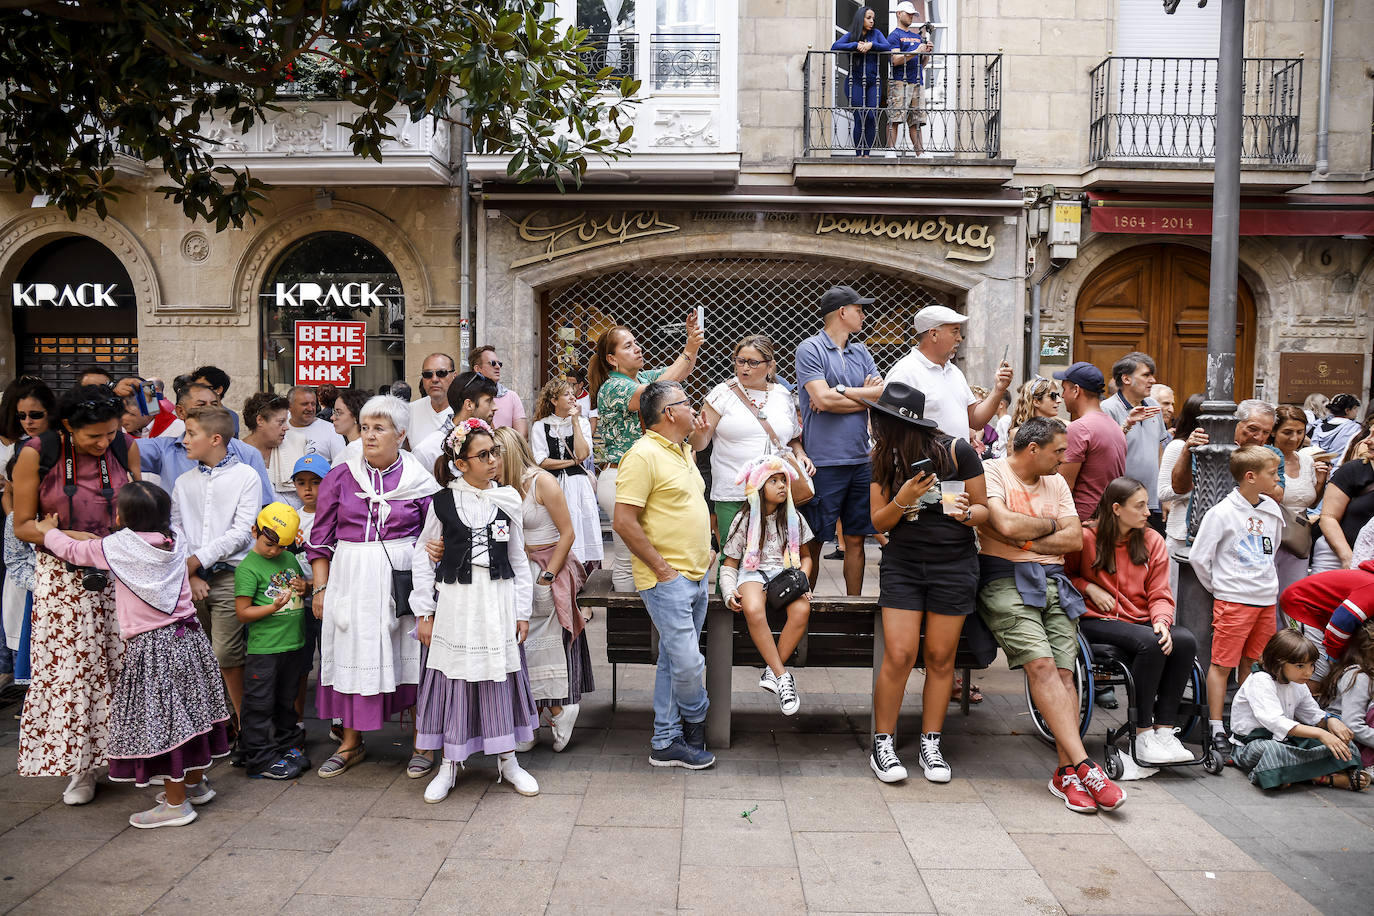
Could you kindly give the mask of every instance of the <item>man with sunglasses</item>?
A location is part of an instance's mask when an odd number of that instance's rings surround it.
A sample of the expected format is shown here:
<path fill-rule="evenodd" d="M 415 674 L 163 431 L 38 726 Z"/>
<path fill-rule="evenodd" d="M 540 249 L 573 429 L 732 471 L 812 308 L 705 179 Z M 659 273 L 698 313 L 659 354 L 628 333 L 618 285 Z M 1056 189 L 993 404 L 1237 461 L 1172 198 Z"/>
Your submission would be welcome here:
<path fill-rule="evenodd" d="M 528 438 L 528 420 L 524 405 L 518 395 L 512 390 L 501 384 L 503 362 L 498 359 L 495 348 L 485 344 L 474 349 L 470 355 L 470 368 L 497 384 L 498 392 L 494 400 L 494 409 L 492 424 L 495 429 L 504 426 L 512 427 L 523 437 Z"/>
<path fill-rule="evenodd" d="M 448 400 L 448 391 L 450 380 L 455 373 L 456 365 L 452 356 L 436 351 L 423 360 L 419 388 L 420 396 L 410 403 L 411 418 L 407 436 L 412 448 L 438 429 L 454 412 Z"/>
<path fill-rule="evenodd" d="M 615 485 L 613 527 L 632 554 L 634 583 L 659 634 L 659 660 L 653 695 L 654 721 L 650 760 L 652 766 L 702 769 L 713 765 L 715 758 L 705 747 L 705 719 L 709 702 L 703 680 L 705 666 L 699 641 L 707 610 L 710 554 L 710 518 L 704 495 L 705 484 L 686 438 L 702 425 L 678 382 L 658 381 L 646 385 L 639 394 L 639 413 L 645 432 L 621 458 Z"/>

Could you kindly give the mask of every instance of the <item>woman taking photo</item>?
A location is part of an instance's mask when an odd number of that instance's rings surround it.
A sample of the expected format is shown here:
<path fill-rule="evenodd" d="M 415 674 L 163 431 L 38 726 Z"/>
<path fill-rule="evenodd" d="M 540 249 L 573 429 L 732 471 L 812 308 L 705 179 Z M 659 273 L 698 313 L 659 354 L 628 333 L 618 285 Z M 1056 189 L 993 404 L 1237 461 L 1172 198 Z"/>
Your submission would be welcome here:
<path fill-rule="evenodd" d="M 1272 443 L 1283 455 L 1285 482 L 1282 505 L 1295 513 L 1300 520 L 1306 520 L 1308 512 L 1319 502 L 1331 470 L 1330 462 L 1316 461 L 1311 453 L 1300 451 L 1306 437 L 1306 415 L 1302 409 L 1294 406 L 1281 405 L 1277 408 Z M 1299 557 L 1280 544 L 1275 553 L 1275 562 L 1279 578 L 1280 593 L 1290 585 L 1307 575 L 1310 555 Z"/>
<path fill-rule="evenodd" d="M 115 615 L 114 590 L 107 574 L 69 566 L 45 549 L 35 521 L 56 513 L 59 530 L 78 540 L 103 537 L 114 530 L 114 500 L 124 483 L 139 478 L 137 445 L 119 428 L 125 402 L 102 385 L 74 387 L 61 399 L 59 425 L 25 443 L 13 472 L 15 533 L 24 541 L 37 545 L 31 638 L 33 678 L 24 704 L 19 743 L 18 772 L 24 776 L 67 776 L 70 780 L 62 800 L 69 805 L 86 804 L 95 796 L 95 771 L 106 764 L 110 708 L 124 653 Z"/>
<path fill-rule="evenodd" d="M 955 656 L 966 616 L 974 612 L 980 573 L 974 528 L 988 519 L 983 465 L 966 437 L 953 438 L 937 431 L 935 421 L 924 418 L 925 394 L 900 382 L 889 383 L 876 403 L 867 401 L 875 440 L 870 501 L 872 523 L 879 533 L 888 532 L 879 566 L 879 601 L 886 640 L 884 657 L 874 686 L 873 707 L 876 733 L 869 766 L 882 782 L 897 782 L 908 776 L 895 752 L 895 730 L 908 677 L 922 647 L 925 669 L 919 758 L 926 780 L 947 783 L 953 774 L 940 749 L 941 733 L 953 689 Z M 922 621 L 925 625 L 925 644 L 921 646 Z"/>
<path fill-rule="evenodd" d="M 603 333 L 597 342 L 590 369 L 590 394 L 597 407 L 606 463 L 599 476 L 596 488 L 598 504 L 607 517 L 614 516 L 615 484 L 619 463 L 624 454 L 642 434 L 638 413 L 640 395 L 646 384 L 658 380 L 683 382 L 691 371 L 704 338 L 693 313 L 686 321 L 686 342 L 684 350 L 672 364 L 663 369 L 645 370 L 643 353 L 630 329 L 624 326 L 614 326 Z M 613 534 L 612 585 L 616 591 L 634 591 L 630 552 L 618 534 Z"/>
<path fill-rule="evenodd" d="M 856 156 L 869 156 L 877 138 L 878 109 L 880 100 L 880 77 L 881 63 L 892 48 L 882 31 L 876 28 L 876 16 L 873 8 L 857 9 L 848 31 L 832 44 L 831 50 L 851 53 L 837 55 L 839 67 L 847 70 L 845 86 L 853 120 L 853 139 Z"/>
<path fill-rule="evenodd" d="M 306 551 L 313 570 L 315 616 L 322 620 L 320 651 L 321 661 L 316 701 L 318 717 L 341 719 L 340 747 L 317 771 L 323 779 L 338 776 L 364 758 L 362 732 L 379 730 L 385 722 L 416 703 L 420 671 L 420 643 L 409 634 L 415 622 L 396 601 L 408 602 L 408 594 L 397 596 L 392 572 L 411 570 L 411 552 L 438 484 L 417 459 L 400 449 L 410 418 L 409 404 L 390 395 L 377 395 L 366 402 L 360 410 L 362 452 L 330 471 L 319 486 L 315 518 Z M 407 775 L 417 779 L 431 771 L 430 761 L 422 756 L 407 767 Z"/>
<path fill-rule="evenodd" d="M 45 383 L 33 376 L 22 376 L 10 384 L 0 398 L 0 486 L 3 490 L 0 500 L 5 515 L 4 534 L 4 584 L 0 599 L 5 644 L 0 647 L 0 683 L 8 673 L 16 684 L 29 684 L 31 670 L 29 649 L 33 576 L 35 557 L 35 546 L 21 541 L 14 535 L 13 492 L 10 481 L 16 454 L 26 439 L 43 434 L 56 419 L 56 397 Z"/>
<path fill-rule="evenodd" d="M 755 334 L 736 343 L 733 354 L 734 377 L 715 386 L 707 396 L 699 416 L 702 424 L 690 437 L 692 448 L 699 452 L 714 442 L 711 454 L 711 499 L 714 503 L 717 529 L 723 542 L 735 517 L 744 505 L 745 485 L 737 480 L 746 464 L 762 455 L 779 454 L 782 449 L 789 449 L 804 474 L 813 475 L 815 471 L 801 444 L 801 426 L 795 402 L 786 388 L 777 382 L 775 348 L 770 338 Z M 763 424 L 764 420 L 771 428 L 776 444 Z"/>
<path fill-rule="evenodd" d="M 1082 551 L 1066 556 L 1065 569 L 1085 599 L 1086 613 L 1079 620 L 1080 629 L 1089 642 L 1117 646 L 1131 659 L 1130 667 L 1136 690 L 1137 713 L 1135 759 L 1142 764 L 1168 764 L 1192 761 L 1196 756 L 1185 749 L 1174 733 L 1180 704 L 1193 667 L 1197 644 L 1191 631 L 1174 623 L 1175 601 L 1169 586 L 1168 556 L 1163 537 L 1147 526 L 1150 513 L 1146 486 L 1131 478 L 1118 477 L 1107 486 L 1100 501 L 1094 527 L 1084 526 Z"/>
<path fill-rule="evenodd" d="M 269 392 L 260 392 L 249 397 L 244 406 L 242 418 L 246 431 L 242 438 L 244 442 L 256 448 L 263 458 L 271 485 L 279 500 L 297 509 L 302 507 L 291 478 L 293 465 L 284 455 L 281 448 L 288 429 L 289 403 L 286 398 Z"/>
<path fill-rule="evenodd" d="M 339 391 L 335 401 L 331 421 L 335 430 L 345 440 L 346 446 L 333 460 L 333 466 L 337 466 L 360 454 L 362 450 L 359 413 L 370 396 L 365 392 L 352 388 Z"/>
<path fill-rule="evenodd" d="M 1343 458 L 1343 462 L 1332 474 L 1324 492 L 1320 525 L 1321 536 L 1313 542 L 1312 573 L 1352 567 L 1353 546 L 1362 528 L 1374 517 L 1374 412 L 1366 420 L 1359 436 L 1353 439 Z"/>
<path fill-rule="evenodd" d="M 603 558 L 601 526 L 594 485 L 584 463 L 591 453 L 591 425 L 585 417 L 571 385 L 563 377 L 549 381 L 543 388 L 536 401 L 530 434 L 529 447 L 536 465 L 552 474 L 563 494 L 574 530 L 573 554 L 580 563 L 600 563 Z"/>

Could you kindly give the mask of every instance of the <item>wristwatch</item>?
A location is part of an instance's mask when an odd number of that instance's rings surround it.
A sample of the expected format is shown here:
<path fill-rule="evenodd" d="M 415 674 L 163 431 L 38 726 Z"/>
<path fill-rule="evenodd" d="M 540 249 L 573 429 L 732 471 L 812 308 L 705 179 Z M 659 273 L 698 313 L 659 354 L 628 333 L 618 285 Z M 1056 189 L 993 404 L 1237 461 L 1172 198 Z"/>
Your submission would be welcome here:
<path fill-rule="evenodd" d="M 538 576 L 539 582 L 547 584 L 552 583 L 555 579 L 554 574 L 547 570 L 545 570 Z"/>
<path fill-rule="evenodd" d="M 835 386 L 834 390 L 841 396 L 846 396 L 847 392 L 847 386 L 843 384 Z"/>

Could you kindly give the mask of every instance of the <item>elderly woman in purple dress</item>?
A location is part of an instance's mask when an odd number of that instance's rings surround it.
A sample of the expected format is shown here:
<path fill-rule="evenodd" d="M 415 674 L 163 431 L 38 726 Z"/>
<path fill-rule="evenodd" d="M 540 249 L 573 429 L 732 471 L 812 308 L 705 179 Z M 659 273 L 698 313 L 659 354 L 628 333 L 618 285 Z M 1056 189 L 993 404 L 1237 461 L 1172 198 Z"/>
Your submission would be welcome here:
<path fill-rule="evenodd" d="M 398 617 L 393 596 L 393 571 L 411 570 L 411 554 L 434 493 L 440 489 L 429 470 L 399 445 L 405 440 L 410 414 L 407 402 L 383 394 L 366 401 L 359 414 L 362 452 L 331 470 L 320 484 L 315 518 L 307 549 L 314 575 L 314 613 L 322 620 L 321 665 L 317 696 L 318 716 L 342 720 L 340 748 L 317 771 L 322 778 L 336 777 L 365 757 L 362 733 L 379 729 L 390 718 L 415 704 L 421 669 L 420 643 L 410 634 L 415 622 L 411 616 Z M 423 776 L 430 770 L 430 761 L 422 758 L 409 766 Z"/>

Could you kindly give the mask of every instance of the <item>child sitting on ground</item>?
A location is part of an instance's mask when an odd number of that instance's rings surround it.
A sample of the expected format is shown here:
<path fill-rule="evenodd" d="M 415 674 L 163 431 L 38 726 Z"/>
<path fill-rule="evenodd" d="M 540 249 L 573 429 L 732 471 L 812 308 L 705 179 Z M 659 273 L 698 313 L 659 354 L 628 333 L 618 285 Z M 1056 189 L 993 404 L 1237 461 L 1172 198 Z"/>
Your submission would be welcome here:
<path fill-rule="evenodd" d="M 1280 507 L 1267 493 L 1278 487 L 1279 455 L 1260 445 L 1237 448 L 1229 459 L 1229 469 L 1238 486 L 1205 514 L 1188 558 L 1202 586 L 1213 596 L 1213 638 L 1206 682 L 1213 750 L 1227 763 L 1231 762 L 1232 745 L 1225 735 L 1222 719 L 1228 679 L 1234 670 L 1241 686 L 1276 628 L 1274 609 L 1279 587 L 1275 556 L 1284 522 Z"/>
<path fill-rule="evenodd" d="M 1324 712 L 1305 685 L 1312 677 L 1319 650 L 1296 630 L 1285 629 L 1275 634 L 1264 647 L 1257 670 L 1242 685 L 1233 699 L 1231 725 L 1235 764 L 1247 774 L 1251 783 L 1267 790 L 1305 781 L 1361 792 L 1370 783 L 1370 776 L 1360 768 L 1350 729 L 1339 719 Z"/>
<path fill-rule="evenodd" d="M 113 698 L 108 744 L 109 779 L 145 787 L 161 781 L 164 787 L 154 808 L 131 815 L 130 825 L 143 829 L 186 825 L 198 818 L 194 807 L 210 801 L 216 794 L 203 774 L 214 758 L 229 755 L 228 710 L 218 663 L 196 616 L 186 564 L 186 548 L 172 535 L 170 497 L 158 485 L 133 480 L 120 488 L 116 503 L 116 532 L 102 539 L 76 540 L 57 528 L 58 515 L 51 515 L 37 523 L 47 549 L 70 564 L 111 570 L 115 581 L 116 609 L 122 638 L 126 641 L 123 664 Z"/>
<path fill-rule="evenodd" d="M 1360 764 L 1374 776 L 1374 728 L 1369 724 L 1374 707 L 1371 703 L 1371 687 L 1374 682 L 1374 620 L 1364 624 L 1355 630 L 1341 660 L 1327 676 L 1318 695 L 1318 704 L 1328 712 L 1339 717 L 1349 727 L 1360 754 Z"/>
<path fill-rule="evenodd" d="M 796 714 L 800 706 L 793 674 L 783 667 L 807 630 L 810 608 L 809 590 L 786 605 L 786 622 L 776 642 L 767 618 L 766 590 L 770 582 L 790 567 L 809 577 L 811 557 L 798 548 L 812 539 L 812 532 L 794 508 L 789 485 L 797 472 L 785 460 L 772 455 L 753 459 L 742 468 L 737 481 L 745 485 L 746 505 L 734 518 L 722 549 L 725 559 L 720 571 L 721 591 L 730 609 L 744 613 L 752 640 L 767 665 L 758 686 L 777 695 L 781 711 L 786 717 Z"/>
<path fill-rule="evenodd" d="M 312 765 L 304 753 L 305 732 L 297 718 L 296 702 L 302 671 L 307 670 L 303 596 L 308 588 L 299 561 L 289 549 L 295 542 L 300 523 L 296 511 L 284 503 L 275 502 L 261 510 L 252 528 L 253 546 L 235 570 L 236 618 L 246 625 L 245 685 L 239 743 L 249 778 L 294 779 Z"/>

